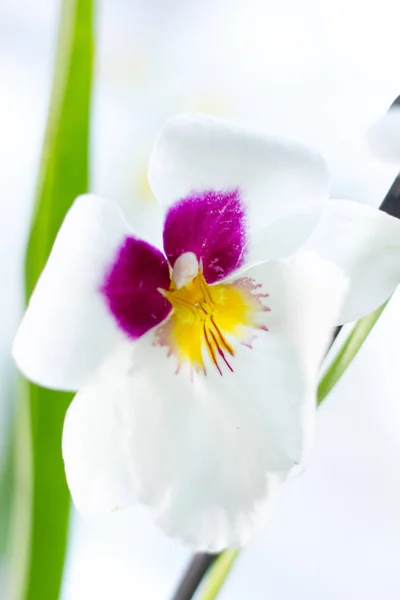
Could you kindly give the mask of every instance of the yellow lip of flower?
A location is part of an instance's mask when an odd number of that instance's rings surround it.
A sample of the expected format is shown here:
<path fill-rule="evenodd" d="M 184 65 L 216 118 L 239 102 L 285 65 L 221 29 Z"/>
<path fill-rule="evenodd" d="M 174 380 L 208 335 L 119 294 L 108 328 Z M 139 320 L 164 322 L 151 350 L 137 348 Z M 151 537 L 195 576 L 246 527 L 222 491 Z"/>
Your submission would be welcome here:
<path fill-rule="evenodd" d="M 201 262 L 197 274 L 189 283 L 178 289 L 172 280 L 170 290 L 158 290 L 166 297 L 173 307 L 173 311 L 168 321 L 158 329 L 158 342 L 169 347 L 172 353 L 176 355 L 180 366 L 188 360 L 196 371 L 201 371 L 206 374 L 203 350 L 208 354 L 219 373 L 223 374 L 222 368 L 224 364 L 232 372 L 235 352 L 229 339 L 236 338 L 243 343 L 248 335 L 248 328 L 264 329 L 266 328 L 257 324 L 256 317 L 258 311 L 270 310 L 260 303 L 261 295 L 252 293 L 256 286 L 250 279 L 243 278 L 231 283 L 208 285 L 204 278 Z"/>

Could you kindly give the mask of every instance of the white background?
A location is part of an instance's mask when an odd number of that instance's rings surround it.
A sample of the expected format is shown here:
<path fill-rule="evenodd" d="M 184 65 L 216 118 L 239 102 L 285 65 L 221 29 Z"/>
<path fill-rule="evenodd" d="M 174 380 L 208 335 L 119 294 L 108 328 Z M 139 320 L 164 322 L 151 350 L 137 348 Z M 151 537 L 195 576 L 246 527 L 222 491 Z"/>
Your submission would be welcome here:
<path fill-rule="evenodd" d="M 122 202 L 128 210 L 150 201 L 143 181 L 151 141 L 166 117 L 178 112 L 198 110 L 240 120 L 267 131 L 287 135 L 309 143 L 325 154 L 332 172 L 332 194 L 378 205 L 396 174 L 395 168 L 383 166 L 369 156 L 363 138 L 369 122 L 384 112 L 400 91 L 398 32 L 400 9 L 392 0 L 367 1 L 353 0 L 256 1 L 102 0 L 98 13 L 98 53 L 92 136 L 92 189 Z M 397 600 L 400 594 L 400 304 L 399 297 L 390 306 L 345 377 L 320 410 L 315 452 L 305 475 L 285 485 L 279 506 L 266 531 L 245 549 L 220 597 L 226 599 Z M 2 0 L 0 11 L 0 448 L 6 438 L 7 416 L 12 408 L 14 374 L 8 348 L 21 311 L 22 263 L 48 101 L 59 5 L 55 0 Z M 145 510 L 137 508 L 102 519 L 88 520 L 74 515 L 63 600 L 105 599 L 126 600 L 161 600 L 168 599 L 191 553 L 163 536 L 151 523 Z"/>

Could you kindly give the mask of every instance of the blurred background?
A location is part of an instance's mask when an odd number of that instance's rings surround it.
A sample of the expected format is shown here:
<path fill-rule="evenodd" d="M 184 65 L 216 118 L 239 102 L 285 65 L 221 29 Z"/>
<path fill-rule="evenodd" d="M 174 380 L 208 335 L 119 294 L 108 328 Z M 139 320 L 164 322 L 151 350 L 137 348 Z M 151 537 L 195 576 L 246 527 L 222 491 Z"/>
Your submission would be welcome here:
<path fill-rule="evenodd" d="M 118 201 L 135 216 L 136 231 L 146 233 L 145 217 L 155 205 L 146 180 L 146 165 L 154 136 L 167 117 L 182 112 L 203 112 L 236 120 L 270 133 L 288 136 L 313 146 L 326 157 L 332 176 L 332 195 L 379 206 L 397 173 L 396 167 L 383 165 L 369 155 L 364 136 L 369 124 L 384 113 L 400 91 L 398 37 L 400 6 L 392 0 L 280 0 L 100 0 L 96 12 L 96 60 L 92 101 L 90 190 Z M 353 364 L 319 412 L 316 449 L 305 475 L 283 487 L 282 499 L 267 529 L 245 549 L 220 595 L 222 599 L 318 600 L 400 598 L 400 368 L 400 297 L 396 295 Z M 23 309 L 23 265 L 50 96 L 60 9 L 59 0 L 0 0 L 0 471 L 6 472 L 18 391 L 17 375 L 10 357 L 10 345 Z M 145 510 L 137 507 L 105 518 L 83 519 L 73 512 L 61 600 L 110 599 L 162 600 L 170 598 L 191 555 L 188 549 L 167 539 L 153 526 Z M 7 492 L 0 499 L 0 600 L 13 600 L 9 579 L 10 565 Z"/>

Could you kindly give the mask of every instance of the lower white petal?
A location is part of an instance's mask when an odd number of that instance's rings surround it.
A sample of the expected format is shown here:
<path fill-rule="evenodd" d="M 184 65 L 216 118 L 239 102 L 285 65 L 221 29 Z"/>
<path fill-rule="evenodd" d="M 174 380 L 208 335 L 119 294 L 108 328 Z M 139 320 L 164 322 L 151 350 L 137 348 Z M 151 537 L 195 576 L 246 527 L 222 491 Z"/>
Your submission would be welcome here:
<path fill-rule="evenodd" d="M 207 375 L 192 372 L 187 362 L 177 373 L 175 356 L 168 356 L 168 348 L 158 345 L 156 331 L 151 331 L 133 344 L 122 346 L 100 367 L 92 384 L 84 387 L 75 398 L 65 427 L 63 450 L 68 479 L 77 507 L 85 511 L 96 511 L 123 504 L 130 493 L 152 508 L 159 524 L 166 532 L 198 549 L 220 550 L 225 547 L 243 545 L 268 517 L 279 485 L 293 466 L 302 460 L 312 437 L 315 407 L 315 374 L 334 322 L 343 288 L 343 279 L 335 268 L 306 252 L 288 263 L 273 263 L 256 267 L 247 273 L 265 290 L 269 291 L 272 311 L 263 313 L 269 331 L 263 331 L 248 345 L 238 344 L 232 364 L 233 373 L 226 369 L 222 377 L 212 365 L 207 365 Z M 106 490 L 106 502 L 100 495 Z"/>
<path fill-rule="evenodd" d="M 349 290 L 345 300 L 338 324 L 356 320 L 372 311 L 386 301 L 395 290 L 400 280 L 400 221 L 372 207 L 355 202 L 342 200 L 331 200 L 320 222 L 306 244 L 308 248 L 315 250 L 320 256 L 335 263 L 342 268 L 349 278 Z"/>
<path fill-rule="evenodd" d="M 78 197 L 68 213 L 58 234 L 50 256 L 36 286 L 14 342 L 13 355 L 20 370 L 31 380 L 46 387 L 67 390 L 77 390 L 87 376 L 123 337 L 109 314 L 99 289 L 106 270 L 113 260 L 117 249 L 130 230 L 119 208 L 115 204 L 91 195 Z"/>
<path fill-rule="evenodd" d="M 94 380 L 77 394 L 67 414 L 63 437 L 63 453 L 68 483 L 76 506 L 83 514 L 94 514 L 128 506 L 138 498 L 153 510 L 159 525 L 169 534 L 198 549 L 220 550 L 225 547 L 245 544 L 255 530 L 265 522 L 278 485 L 293 464 L 294 460 L 275 449 L 272 440 L 274 432 L 262 403 L 263 393 L 268 394 L 269 385 L 262 393 L 257 382 L 249 382 L 251 392 L 258 394 L 254 402 L 249 402 L 249 390 L 243 391 L 244 381 L 237 387 L 237 378 L 228 380 L 225 388 L 215 389 L 183 370 L 178 376 L 172 360 L 167 360 L 165 349 L 153 347 L 154 338 L 151 332 L 137 342 L 119 347 L 98 371 Z M 282 387 L 285 381 L 281 369 L 273 378 L 272 385 Z M 262 368 L 259 355 L 256 361 L 259 378 Z M 297 379 L 289 385 L 294 395 Z"/>
<path fill-rule="evenodd" d="M 124 383 L 129 376 L 131 365 L 131 343 L 124 341 L 113 353 L 104 367 L 98 369 L 95 377 L 86 385 L 84 393 L 78 393 L 70 405 L 65 418 L 62 444 L 68 484 L 72 492 L 75 505 L 82 514 L 94 514 L 122 509 L 135 502 L 137 485 L 132 467 L 129 445 L 130 423 L 133 415 L 129 400 L 124 392 Z M 113 378 L 113 369 L 118 378 Z M 110 382 L 114 383 L 110 391 Z"/>

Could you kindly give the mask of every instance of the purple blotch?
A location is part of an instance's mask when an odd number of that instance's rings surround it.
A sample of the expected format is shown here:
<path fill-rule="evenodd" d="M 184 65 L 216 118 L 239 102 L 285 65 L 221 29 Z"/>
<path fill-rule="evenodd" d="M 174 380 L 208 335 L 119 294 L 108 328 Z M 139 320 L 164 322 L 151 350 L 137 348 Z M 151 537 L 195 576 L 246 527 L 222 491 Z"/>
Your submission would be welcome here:
<path fill-rule="evenodd" d="M 243 264 L 245 256 L 246 238 L 246 217 L 244 207 L 240 199 L 239 189 L 227 191 L 208 190 L 203 192 L 194 192 L 189 196 L 179 201 L 169 209 L 165 220 L 163 237 L 164 249 L 171 266 L 182 253 L 191 251 L 196 254 L 198 260 L 202 259 L 204 276 L 207 282 L 211 284 L 225 278 Z"/>
<path fill-rule="evenodd" d="M 100 291 L 104 296 L 108 306 L 119 327 L 131 338 L 136 339 L 165 319 L 171 310 L 171 304 L 158 292 L 157 288 L 169 289 L 170 284 L 169 267 L 166 259 L 160 251 L 144 241 L 131 237 L 127 237 L 119 249 L 112 265 L 106 275 Z"/>

